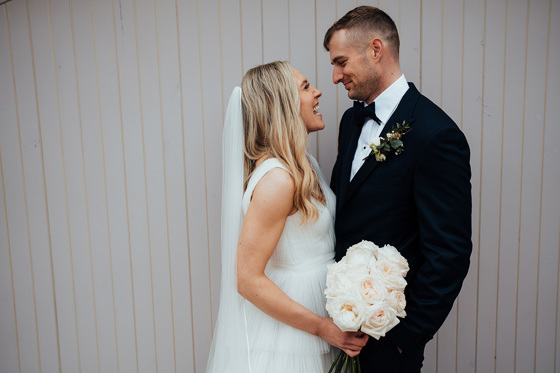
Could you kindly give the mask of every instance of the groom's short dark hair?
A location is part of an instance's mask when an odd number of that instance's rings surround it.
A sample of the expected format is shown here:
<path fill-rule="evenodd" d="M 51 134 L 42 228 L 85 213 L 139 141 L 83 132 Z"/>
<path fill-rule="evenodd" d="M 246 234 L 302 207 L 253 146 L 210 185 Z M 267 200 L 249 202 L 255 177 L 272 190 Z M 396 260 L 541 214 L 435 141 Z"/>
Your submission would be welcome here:
<path fill-rule="evenodd" d="M 325 35 L 323 45 L 326 50 L 329 51 L 329 44 L 332 37 L 335 32 L 344 29 L 348 30 L 352 39 L 358 43 L 369 42 L 367 39 L 372 33 L 388 42 L 396 58 L 398 58 L 399 52 L 400 42 L 397 28 L 394 22 L 388 14 L 378 8 L 370 6 L 359 6 L 350 11 L 332 25 L 327 31 Z"/>

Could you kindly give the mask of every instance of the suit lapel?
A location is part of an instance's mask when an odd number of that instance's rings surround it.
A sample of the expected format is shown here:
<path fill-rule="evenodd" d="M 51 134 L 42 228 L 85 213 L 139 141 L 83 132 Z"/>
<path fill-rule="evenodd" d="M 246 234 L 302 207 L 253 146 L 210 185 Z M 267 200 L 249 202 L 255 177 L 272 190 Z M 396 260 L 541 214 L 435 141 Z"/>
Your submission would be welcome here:
<path fill-rule="evenodd" d="M 341 169 L 340 191 L 339 195 L 337 199 L 337 206 L 338 208 L 345 199 L 344 197 L 350 183 L 350 176 L 354 155 L 357 145 L 358 140 L 361 132 L 361 126 L 356 123 L 357 119 L 355 113 L 352 113 L 349 119 L 350 123 L 349 124 L 350 131 L 349 140 L 349 146 L 346 147 L 345 152 L 343 156 L 343 161 Z"/>
<path fill-rule="evenodd" d="M 367 159 L 351 181 L 349 182 L 351 166 L 357 144 L 358 139 L 361 131 L 357 131 L 357 136 L 351 147 L 349 147 L 351 154 L 346 156 L 350 164 L 347 171 L 345 167 L 343 178 L 346 182 L 345 188 L 341 189 L 344 202 L 348 201 L 358 188 L 377 167 L 379 164 L 373 156 Z M 413 84 L 409 82 L 409 88 L 401 100 L 397 108 L 393 114 L 389 119 L 381 132 L 380 137 L 384 137 L 392 128 L 398 122 L 405 120 L 411 125 L 414 120 L 412 116 L 414 107 L 420 96 L 420 94 Z M 391 161 L 389 157 L 385 162 Z"/>

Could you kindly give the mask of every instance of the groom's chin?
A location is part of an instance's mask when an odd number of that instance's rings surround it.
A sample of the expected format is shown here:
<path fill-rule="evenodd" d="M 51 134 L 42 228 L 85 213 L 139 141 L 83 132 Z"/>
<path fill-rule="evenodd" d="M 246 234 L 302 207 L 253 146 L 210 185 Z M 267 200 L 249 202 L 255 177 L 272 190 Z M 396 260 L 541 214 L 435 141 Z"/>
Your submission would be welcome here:
<path fill-rule="evenodd" d="M 348 98 L 352 100 L 360 101 L 364 101 L 360 94 L 351 88 L 347 91 Z"/>

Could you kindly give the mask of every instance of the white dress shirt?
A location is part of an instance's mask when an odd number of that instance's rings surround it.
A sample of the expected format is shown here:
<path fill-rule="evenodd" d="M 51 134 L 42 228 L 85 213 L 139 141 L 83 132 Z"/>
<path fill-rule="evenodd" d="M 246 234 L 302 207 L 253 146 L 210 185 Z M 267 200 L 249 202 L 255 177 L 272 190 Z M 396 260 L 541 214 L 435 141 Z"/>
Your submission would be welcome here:
<path fill-rule="evenodd" d="M 371 150 L 369 146 L 373 139 L 380 135 L 386 123 L 394 112 L 409 87 L 403 73 L 395 82 L 384 91 L 374 100 L 375 106 L 375 112 L 382 124 L 377 124 L 373 119 L 368 118 L 363 127 L 360 135 L 352 164 L 352 168 L 350 178 L 351 181 L 355 175 L 363 164 L 366 157 L 370 154 Z"/>

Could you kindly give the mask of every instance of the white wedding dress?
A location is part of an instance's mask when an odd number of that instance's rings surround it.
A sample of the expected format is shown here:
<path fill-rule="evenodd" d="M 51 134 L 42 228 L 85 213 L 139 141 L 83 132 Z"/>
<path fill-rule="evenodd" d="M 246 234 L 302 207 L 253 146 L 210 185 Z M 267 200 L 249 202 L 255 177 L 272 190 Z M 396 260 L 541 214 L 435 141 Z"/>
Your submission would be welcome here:
<path fill-rule="evenodd" d="M 327 266 L 334 261 L 334 239 L 335 196 L 328 186 L 316 161 L 310 157 L 320 180 L 321 188 L 326 198 L 326 206 L 316 203 L 319 209 L 319 219 L 315 222 L 300 225 L 301 215 L 299 211 L 288 217 L 283 231 L 277 246 L 265 269 L 265 274 L 290 297 L 316 314 L 327 317 L 324 292 L 326 285 Z M 254 306 L 248 301 L 244 301 L 244 307 L 251 372 L 256 373 L 288 372 L 293 373 L 322 373 L 327 372 L 333 360 L 332 349 L 327 342 L 320 338 L 282 323 L 264 313 Z M 276 159 L 268 159 L 257 168 L 251 177 L 243 197 L 243 213 L 247 212 L 253 191 L 257 184 L 265 174 L 274 168 L 287 169 Z"/>

